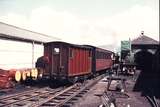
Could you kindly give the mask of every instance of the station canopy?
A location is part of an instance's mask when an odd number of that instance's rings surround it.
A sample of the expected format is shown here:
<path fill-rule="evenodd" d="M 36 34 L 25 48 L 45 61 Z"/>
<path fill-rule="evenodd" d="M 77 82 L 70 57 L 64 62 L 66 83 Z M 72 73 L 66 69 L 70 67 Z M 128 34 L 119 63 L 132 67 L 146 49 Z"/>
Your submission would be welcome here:
<path fill-rule="evenodd" d="M 33 42 L 39 44 L 49 42 L 55 41 L 59 41 L 61 39 L 51 36 L 50 36 L 43 34 L 35 32 L 21 28 L 11 25 L 1 22 L 0 23 L 0 39 L 5 39 L 17 41 L 29 42 Z"/>

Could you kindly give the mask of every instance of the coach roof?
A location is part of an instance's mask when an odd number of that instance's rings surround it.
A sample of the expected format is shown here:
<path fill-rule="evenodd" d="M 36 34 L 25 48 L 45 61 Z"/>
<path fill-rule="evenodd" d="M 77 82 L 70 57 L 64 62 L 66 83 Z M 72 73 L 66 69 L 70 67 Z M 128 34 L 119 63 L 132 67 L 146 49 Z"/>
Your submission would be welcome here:
<path fill-rule="evenodd" d="M 59 44 L 66 46 L 68 46 L 72 47 L 79 48 L 91 49 L 93 48 L 83 45 L 79 45 L 65 42 L 61 41 L 52 41 L 54 42 L 50 42 L 43 44 L 45 45 L 54 44 L 61 45 Z"/>

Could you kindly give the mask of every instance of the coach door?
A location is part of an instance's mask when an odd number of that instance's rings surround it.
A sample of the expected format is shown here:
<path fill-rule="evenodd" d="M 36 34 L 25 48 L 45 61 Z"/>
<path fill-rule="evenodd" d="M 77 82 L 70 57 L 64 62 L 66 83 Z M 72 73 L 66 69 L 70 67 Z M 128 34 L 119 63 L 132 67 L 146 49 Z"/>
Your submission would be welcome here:
<path fill-rule="evenodd" d="M 52 53 L 52 75 L 57 75 L 60 69 L 59 70 L 60 64 L 60 48 L 56 47 L 58 48 L 54 47 L 56 48 L 53 48 Z"/>

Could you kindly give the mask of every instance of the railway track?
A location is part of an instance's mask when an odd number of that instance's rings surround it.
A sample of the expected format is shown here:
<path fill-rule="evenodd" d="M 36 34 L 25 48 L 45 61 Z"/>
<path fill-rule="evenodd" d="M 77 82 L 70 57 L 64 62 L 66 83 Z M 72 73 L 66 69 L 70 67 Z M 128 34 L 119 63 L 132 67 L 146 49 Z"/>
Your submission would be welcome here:
<path fill-rule="evenodd" d="M 55 107 L 70 107 L 72 105 L 80 98 L 86 93 L 87 93 L 92 86 L 93 86 L 100 80 L 105 76 L 103 75 L 104 76 L 100 76 L 95 79 L 96 80 L 87 81 L 86 83 L 82 84 L 80 84 L 78 83 L 70 87 L 69 87 L 62 91 L 58 93 L 57 93 L 51 97 L 47 99 L 42 101 L 43 102 L 39 102 L 39 104 L 35 104 L 31 106 L 34 107 L 46 107 L 50 106 Z"/>
<path fill-rule="evenodd" d="M 0 97 L 0 107 L 40 107 L 40 106 L 44 107 L 49 106 L 56 107 L 60 107 L 65 105 L 66 106 L 74 104 L 74 102 L 78 100 L 78 98 L 83 96 L 90 88 L 91 87 L 95 84 L 101 79 L 105 76 L 100 76 L 92 80 L 86 81 L 85 83 L 81 84 L 82 83 L 77 83 L 71 86 L 67 87 L 62 87 L 55 89 L 47 88 L 36 89 L 23 92 L 11 95 Z"/>
<path fill-rule="evenodd" d="M 148 100 L 152 107 L 160 107 L 160 105 L 155 97 L 156 96 L 147 96 L 149 95 L 145 96 L 147 100 Z"/>
<path fill-rule="evenodd" d="M 40 89 L 32 88 L 31 89 L 24 91 L 13 94 L 6 95 L 0 96 L 0 101 L 4 99 L 13 97 L 18 96 L 22 96 L 27 93 L 32 93 L 30 92 L 38 91 Z M 44 87 L 43 89 L 45 89 Z"/>
<path fill-rule="evenodd" d="M 51 94 L 53 94 L 57 92 L 62 90 L 62 88 L 58 89 L 53 89 L 46 87 L 47 88 L 35 89 L 26 91 L 19 93 L 18 93 L 11 95 L 0 97 L 0 107 L 17 107 L 22 106 L 29 107 L 30 105 L 31 104 L 36 102 L 40 100 L 40 99 L 44 99 L 46 95 Z"/>

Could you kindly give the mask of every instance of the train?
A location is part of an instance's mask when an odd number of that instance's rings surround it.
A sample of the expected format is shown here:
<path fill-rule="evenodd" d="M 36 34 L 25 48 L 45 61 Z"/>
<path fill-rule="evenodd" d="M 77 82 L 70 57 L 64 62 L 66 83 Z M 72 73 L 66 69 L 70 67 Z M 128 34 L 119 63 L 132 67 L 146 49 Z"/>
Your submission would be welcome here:
<path fill-rule="evenodd" d="M 77 81 L 82 79 L 83 80 L 89 77 L 94 76 L 97 74 L 100 74 L 111 68 L 113 64 L 112 56 L 114 55 L 114 52 L 100 48 L 94 46 L 88 45 L 81 45 L 73 44 L 65 42 L 59 41 L 56 41 L 52 42 L 44 43 L 44 55 L 38 58 L 36 62 L 36 67 L 38 71 L 38 78 L 47 78 L 55 80 L 66 80 L 73 83 Z"/>

